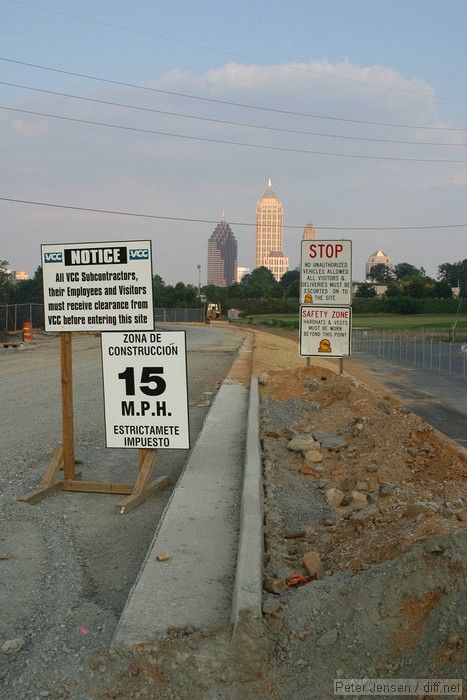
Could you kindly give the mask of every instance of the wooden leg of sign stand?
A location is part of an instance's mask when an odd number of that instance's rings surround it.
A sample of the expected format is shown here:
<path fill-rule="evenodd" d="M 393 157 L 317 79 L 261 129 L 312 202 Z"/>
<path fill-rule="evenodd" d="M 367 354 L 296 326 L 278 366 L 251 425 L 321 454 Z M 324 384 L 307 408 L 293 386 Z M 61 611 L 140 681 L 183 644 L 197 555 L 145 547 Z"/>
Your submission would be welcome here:
<path fill-rule="evenodd" d="M 139 450 L 139 472 L 138 477 L 129 496 L 118 503 L 115 509 L 117 513 L 122 514 L 131 510 L 151 495 L 168 486 L 171 482 L 170 476 L 162 476 L 150 482 L 151 473 L 157 458 L 157 450 Z"/>
<path fill-rule="evenodd" d="M 19 498 L 23 502 L 34 504 L 58 490 L 118 494 L 128 494 L 127 498 L 119 502 L 115 509 L 118 514 L 123 514 L 131 510 L 152 495 L 170 484 L 171 480 L 169 476 L 162 476 L 150 483 L 150 479 L 157 457 L 157 450 L 138 450 L 138 476 L 134 484 L 82 481 L 79 474 L 75 471 L 73 412 L 71 332 L 60 333 L 61 343 L 62 419 L 63 431 L 63 444 L 58 445 L 55 449 L 45 474 L 38 488 Z M 56 480 L 59 470 L 63 465 L 64 479 Z"/>

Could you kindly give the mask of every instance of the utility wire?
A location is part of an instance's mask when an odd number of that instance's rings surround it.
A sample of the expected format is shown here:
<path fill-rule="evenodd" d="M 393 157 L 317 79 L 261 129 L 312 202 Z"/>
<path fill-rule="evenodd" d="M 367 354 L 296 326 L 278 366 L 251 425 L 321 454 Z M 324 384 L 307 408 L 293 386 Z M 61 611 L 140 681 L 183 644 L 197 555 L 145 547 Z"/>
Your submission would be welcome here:
<path fill-rule="evenodd" d="M 69 210 L 82 211 L 120 216 L 176 221 L 192 223 L 213 224 L 219 224 L 218 220 L 197 219 L 130 212 L 67 205 L 5 197 L 0 196 L 0 201 L 16 203 Z M 335 227 L 315 225 L 315 228 L 320 230 L 341 231 L 388 231 L 411 230 L 429 230 L 462 228 L 467 226 L 467 223 L 463 224 L 448 224 L 424 226 L 378 227 Z M 230 221 L 229 224 L 236 226 L 244 226 L 253 227 L 257 225 L 252 223 Z M 284 229 L 299 229 L 303 230 L 305 226 L 283 225 Z"/>
<path fill-rule="evenodd" d="M 8 0 L 16 4 L 23 5 L 47 12 L 52 13 L 111 28 L 139 35 L 146 36 L 198 49 L 206 50 L 215 53 L 258 62 L 274 66 L 278 63 L 266 59 L 249 56 L 207 46 L 184 40 L 176 39 L 157 34 L 147 31 L 130 28 L 125 26 L 86 17 L 36 5 L 20 0 Z M 371 83 L 353 78 L 328 74 L 321 71 L 315 71 L 305 66 L 289 65 L 294 69 L 326 78 L 365 85 L 393 91 L 417 95 L 430 98 L 437 97 L 435 99 L 458 102 L 467 102 L 467 100 L 460 98 L 441 97 L 429 93 L 412 90 L 406 90 L 377 83 Z"/>
<path fill-rule="evenodd" d="M 467 131 L 467 128 L 438 127 L 418 125 L 399 124 L 333 117 L 258 106 L 192 95 L 178 92 L 159 89 L 151 87 L 114 80 L 53 68 L 31 63 L 15 60 L 0 56 L 0 60 L 11 63 L 71 76 L 119 86 L 128 87 L 144 91 L 180 97 L 211 103 L 256 110 L 265 112 L 282 114 L 290 116 L 295 116 L 367 125 L 384 126 L 392 128 L 405 128 L 455 132 L 460 131 Z"/>
<path fill-rule="evenodd" d="M 371 142 L 409 145 L 426 146 L 466 147 L 467 143 L 449 143 L 412 141 L 376 138 L 360 137 L 344 135 L 340 135 L 283 128 L 217 119 L 162 110 L 106 100 L 81 96 L 62 92 L 47 90 L 19 84 L 2 81 L 0 81 L 0 85 L 4 85 L 26 90 L 98 104 L 117 107 L 121 107 L 138 111 L 179 117 L 194 120 L 225 125 L 233 126 L 300 135 L 316 136 L 320 137 Z"/>
<path fill-rule="evenodd" d="M 65 121 L 133 132 L 199 141 L 207 143 L 213 143 L 259 149 L 263 150 L 305 154 L 308 155 L 320 155 L 347 158 L 351 158 L 410 162 L 433 163 L 466 163 L 467 160 L 457 159 L 431 159 L 390 156 L 376 156 L 368 155 L 327 152 L 312 150 L 238 142 L 227 140 L 195 136 L 127 126 L 63 116 L 34 111 L 8 107 L 0 105 L 0 109 L 36 116 Z"/>

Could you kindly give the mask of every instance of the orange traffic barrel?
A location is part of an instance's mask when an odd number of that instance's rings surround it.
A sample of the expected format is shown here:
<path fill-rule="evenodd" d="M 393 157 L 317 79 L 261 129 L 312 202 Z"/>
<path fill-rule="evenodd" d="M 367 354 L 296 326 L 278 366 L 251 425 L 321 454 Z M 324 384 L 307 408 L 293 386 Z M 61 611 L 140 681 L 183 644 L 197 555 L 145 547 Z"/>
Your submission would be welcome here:
<path fill-rule="evenodd" d="M 23 325 L 23 341 L 26 342 L 31 342 L 32 340 L 32 330 L 31 323 L 29 322 L 24 322 Z"/>

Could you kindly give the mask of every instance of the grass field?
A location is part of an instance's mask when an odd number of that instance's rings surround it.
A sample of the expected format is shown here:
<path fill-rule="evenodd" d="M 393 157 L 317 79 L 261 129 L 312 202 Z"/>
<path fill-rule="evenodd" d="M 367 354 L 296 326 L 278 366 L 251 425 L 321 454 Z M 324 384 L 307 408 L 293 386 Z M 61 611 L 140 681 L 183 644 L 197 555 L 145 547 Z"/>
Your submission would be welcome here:
<path fill-rule="evenodd" d="M 411 330 L 416 331 L 437 329 L 448 332 L 455 325 L 455 332 L 467 333 L 467 314 L 416 314 L 412 315 L 384 314 L 369 315 L 363 314 L 352 314 L 352 328 L 364 328 L 370 330 Z M 281 328 L 289 330 L 299 329 L 299 314 L 277 314 L 275 315 L 265 315 L 251 316 L 239 319 L 238 323 Z"/>

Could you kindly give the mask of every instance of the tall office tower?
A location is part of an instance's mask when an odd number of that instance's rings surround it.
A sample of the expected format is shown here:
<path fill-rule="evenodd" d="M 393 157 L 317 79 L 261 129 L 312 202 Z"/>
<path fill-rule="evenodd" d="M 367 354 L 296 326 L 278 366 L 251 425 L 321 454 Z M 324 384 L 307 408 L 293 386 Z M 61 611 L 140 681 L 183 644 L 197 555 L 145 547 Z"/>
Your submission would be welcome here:
<path fill-rule="evenodd" d="M 237 241 L 232 231 L 230 226 L 226 221 L 223 214 L 221 222 L 217 225 L 208 242 L 207 284 L 219 286 L 228 286 L 237 281 L 238 249 Z"/>
<path fill-rule="evenodd" d="M 304 229 L 303 236 L 303 240 L 316 240 L 316 230 L 314 226 L 310 220 L 305 227 Z"/>
<path fill-rule="evenodd" d="M 256 255 L 255 262 L 256 268 L 263 266 L 271 270 L 276 280 L 279 281 L 288 270 L 288 258 L 283 255 L 282 249 L 283 227 L 283 208 L 272 188 L 271 181 L 269 178 L 268 186 L 262 198 L 257 202 L 256 213 Z"/>

